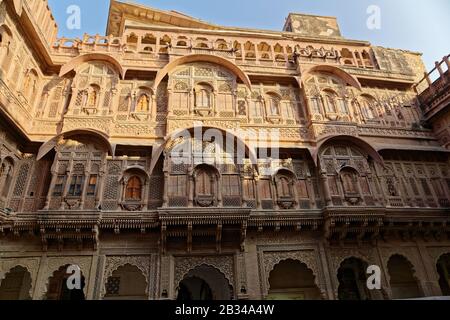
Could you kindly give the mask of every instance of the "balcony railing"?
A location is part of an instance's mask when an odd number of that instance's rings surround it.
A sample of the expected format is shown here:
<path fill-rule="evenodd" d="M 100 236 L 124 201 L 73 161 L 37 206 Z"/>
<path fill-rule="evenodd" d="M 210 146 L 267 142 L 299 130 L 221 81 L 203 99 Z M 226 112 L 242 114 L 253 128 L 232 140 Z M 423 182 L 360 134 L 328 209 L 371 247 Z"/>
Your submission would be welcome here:
<path fill-rule="evenodd" d="M 450 97 L 450 55 L 448 55 L 440 62 L 435 62 L 435 67 L 420 80 L 414 87 L 421 105 L 422 110 L 427 118 L 431 115 L 439 111 L 440 107 L 446 107 L 441 103 Z"/>

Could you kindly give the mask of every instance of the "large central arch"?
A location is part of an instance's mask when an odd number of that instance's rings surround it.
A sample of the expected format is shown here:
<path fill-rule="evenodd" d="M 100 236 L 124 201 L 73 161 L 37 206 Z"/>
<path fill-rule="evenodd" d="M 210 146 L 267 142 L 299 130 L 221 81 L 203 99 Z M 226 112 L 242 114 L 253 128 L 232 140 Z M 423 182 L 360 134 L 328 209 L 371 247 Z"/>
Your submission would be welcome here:
<path fill-rule="evenodd" d="M 251 91 L 251 82 L 249 78 L 237 65 L 230 61 L 224 58 L 218 56 L 202 54 L 192 54 L 194 55 L 189 55 L 178 58 L 168 64 L 162 69 L 157 73 L 154 84 L 153 90 L 156 92 L 159 85 L 167 74 L 168 74 L 177 67 L 184 64 L 195 62 L 207 62 L 216 64 L 220 65 L 234 73 L 247 87 Z"/>
<path fill-rule="evenodd" d="M 170 147 L 171 143 L 179 137 L 183 136 L 182 133 L 187 131 L 191 133 L 195 130 L 195 127 L 191 127 L 193 128 L 180 129 L 165 138 L 165 140 L 159 147 L 154 149 L 152 156 L 152 159 L 150 169 L 150 175 L 153 172 L 161 156 L 166 149 L 166 148 Z M 222 128 L 207 126 L 201 128 L 205 130 L 211 129 L 220 131 L 224 134 L 226 138 L 234 137 L 238 143 L 242 144 L 245 148 L 245 152 L 248 157 L 253 165 L 257 165 L 257 159 L 256 150 L 248 145 L 247 143 L 234 133 Z"/>
<path fill-rule="evenodd" d="M 350 74 L 344 70 L 338 67 L 329 65 L 317 65 L 303 72 L 301 78 L 304 83 L 306 79 L 307 81 L 308 76 L 314 73 L 315 72 L 324 72 L 333 74 L 339 78 L 343 80 L 348 84 L 361 91 L 362 89 L 361 83 L 359 81 L 356 77 Z"/>
<path fill-rule="evenodd" d="M 341 142 L 343 141 L 351 143 L 360 148 L 369 155 L 377 162 L 384 166 L 384 161 L 380 154 L 367 142 L 361 138 L 352 136 L 344 135 L 335 136 L 327 137 L 319 141 L 316 147 L 310 150 L 314 161 L 317 166 L 319 159 L 319 153 L 323 146 L 329 143 L 340 141 Z"/>
<path fill-rule="evenodd" d="M 87 54 L 81 55 L 72 59 L 65 64 L 61 67 L 59 76 L 62 77 L 71 71 L 75 69 L 80 65 L 86 62 L 93 61 L 98 61 L 107 62 L 114 66 L 122 78 L 123 80 L 125 73 L 125 71 L 121 64 L 117 59 L 112 56 L 106 54 L 98 53 L 91 53 Z"/>
<path fill-rule="evenodd" d="M 81 129 L 78 129 L 61 133 L 51 139 L 43 144 L 38 151 L 37 160 L 41 159 L 53 149 L 61 138 L 65 138 L 67 139 L 75 136 L 82 135 L 89 135 L 93 137 L 99 143 L 104 146 L 107 151 L 110 155 L 114 155 L 114 147 L 109 141 L 109 136 L 102 132 L 94 129 L 85 128 Z"/>

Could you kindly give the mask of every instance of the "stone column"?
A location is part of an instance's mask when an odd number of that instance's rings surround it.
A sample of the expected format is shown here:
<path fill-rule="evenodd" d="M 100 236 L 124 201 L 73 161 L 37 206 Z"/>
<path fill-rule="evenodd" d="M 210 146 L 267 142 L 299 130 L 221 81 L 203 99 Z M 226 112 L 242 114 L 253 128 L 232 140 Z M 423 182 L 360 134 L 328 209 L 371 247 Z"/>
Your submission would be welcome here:
<path fill-rule="evenodd" d="M 332 198 L 331 198 L 329 186 L 328 179 L 326 172 L 321 172 L 320 176 L 321 176 L 322 183 L 324 192 L 324 197 L 326 205 L 327 206 L 332 206 Z"/>
<path fill-rule="evenodd" d="M 98 174 L 97 187 L 95 199 L 95 208 L 98 208 L 100 203 L 102 199 L 103 192 L 105 183 L 104 184 L 105 175 L 105 171 L 101 170 L 100 170 Z"/>
<path fill-rule="evenodd" d="M 195 187 L 194 176 L 192 172 L 189 172 L 187 176 L 188 182 L 188 207 L 193 207 L 194 205 L 194 197 Z"/>
<path fill-rule="evenodd" d="M 168 172 L 164 172 L 164 187 L 163 204 L 163 208 L 167 208 L 169 204 L 168 192 L 169 174 Z"/>
<path fill-rule="evenodd" d="M 279 210 L 278 200 L 278 196 L 277 192 L 276 183 L 272 177 L 270 180 L 271 191 L 272 195 L 272 199 L 274 206 L 274 210 Z"/>
<path fill-rule="evenodd" d="M 149 179 L 151 179 L 147 177 L 145 181 L 143 195 L 143 210 L 147 211 L 149 208 L 149 187 L 150 183 Z"/>
<path fill-rule="evenodd" d="M 441 66 L 441 63 L 437 62 L 435 62 L 435 66 L 439 73 L 441 77 L 444 75 L 444 72 Z"/>
<path fill-rule="evenodd" d="M 254 182 L 254 189 L 255 197 L 258 211 L 262 209 L 261 199 L 260 199 L 258 183 L 259 179 L 258 177 L 255 177 Z"/>
<path fill-rule="evenodd" d="M 360 60 L 363 68 L 366 68 L 366 66 L 363 58 L 361 52 L 358 51 L 357 53 L 358 57 Z"/>
<path fill-rule="evenodd" d="M 83 187 L 82 192 L 80 203 L 80 209 L 84 209 L 85 197 L 86 199 L 88 184 L 89 186 L 90 174 L 89 170 L 85 170 L 84 175 Z"/>
<path fill-rule="evenodd" d="M 217 197 L 218 207 L 222 207 L 223 206 L 222 191 L 222 178 L 220 174 L 219 175 L 217 181 L 216 179 L 217 183 L 216 189 L 217 191 Z"/>
<path fill-rule="evenodd" d="M 41 300 L 45 297 L 41 296 L 42 292 L 46 292 L 45 287 L 47 279 L 46 278 L 47 274 L 46 273 L 48 264 L 48 260 L 46 254 L 44 254 L 41 258 L 40 260 L 39 267 L 37 274 L 37 278 L 35 279 L 34 290 L 32 296 L 32 300 Z"/>
<path fill-rule="evenodd" d="M 44 208 L 44 210 L 49 210 L 51 200 L 55 185 L 58 174 L 55 169 L 51 171 L 52 177 L 48 191 Z"/>
<path fill-rule="evenodd" d="M 151 117 L 155 119 L 156 122 L 157 118 L 157 100 L 155 94 L 151 95 L 151 107 L 150 114 L 151 112 Z"/>
<path fill-rule="evenodd" d="M 292 185 L 294 196 L 295 201 L 296 203 L 296 207 L 297 209 L 301 209 L 301 207 L 298 192 L 298 181 L 295 176 Z"/>
<path fill-rule="evenodd" d="M 86 282 L 87 287 L 86 300 L 94 300 L 95 298 L 94 296 L 96 284 L 97 269 L 99 261 L 99 257 L 97 253 L 92 256 L 92 260 L 90 270 L 89 278 L 85 279 L 87 283 Z"/>
<path fill-rule="evenodd" d="M 69 187 L 71 183 L 72 178 L 72 174 L 73 160 L 75 158 L 75 154 L 73 152 L 69 163 L 69 168 L 66 172 L 66 176 L 67 178 L 62 194 L 62 199 L 60 207 L 60 210 L 65 210 L 64 199 L 66 197 L 69 190 Z"/>
<path fill-rule="evenodd" d="M 426 277 L 426 279 L 421 279 L 422 285 L 427 292 L 423 292 L 428 296 L 441 296 L 442 294 L 439 283 L 439 275 L 435 263 L 430 256 L 427 249 L 425 245 L 422 241 L 417 241 L 417 245 L 421 262 L 422 262 Z"/>

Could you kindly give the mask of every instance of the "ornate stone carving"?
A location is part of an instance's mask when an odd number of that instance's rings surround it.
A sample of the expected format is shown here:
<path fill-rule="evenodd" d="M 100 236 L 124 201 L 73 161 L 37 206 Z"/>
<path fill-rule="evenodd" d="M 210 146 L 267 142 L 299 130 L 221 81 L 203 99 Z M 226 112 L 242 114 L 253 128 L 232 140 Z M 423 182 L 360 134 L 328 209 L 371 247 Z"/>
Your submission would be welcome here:
<path fill-rule="evenodd" d="M 105 264 L 103 280 L 104 282 L 101 288 L 101 298 L 106 294 L 106 288 L 105 286 L 107 282 L 109 277 L 111 277 L 113 272 L 119 268 L 128 264 L 137 267 L 141 271 L 145 278 L 147 283 L 146 294 L 149 294 L 149 286 L 151 277 L 150 273 L 151 263 L 151 256 L 107 256 Z"/>
<path fill-rule="evenodd" d="M 318 252 L 312 248 L 308 250 L 288 251 L 263 251 L 261 254 L 263 261 L 259 261 L 264 265 L 263 273 L 261 275 L 261 283 L 263 295 L 267 296 L 270 288 L 269 279 L 270 274 L 276 265 L 285 260 L 295 260 L 305 264 L 314 274 L 314 280 L 320 292 L 323 299 L 326 299 L 326 286 L 324 280 L 324 274 L 321 267 Z"/>
<path fill-rule="evenodd" d="M 1 275 L 6 276 L 9 271 L 15 267 L 20 266 L 26 269 L 30 273 L 31 279 L 31 287 L 29 293 L 30 297 L 32 297 L 37 284 L 36 285 L 38 270 L 39 270 L 40 258 L 36 257 L 37 258 L 25 258 L 3 259 L 0 260 L 0 284 L 1 282 Z"/>
<path fill-rule="evenodd" d="M 234 264 L 234 260 L 233 256 L 191 256 L 187 257 L 175 257 L 175 273 L 174 284 L 176 289 L 179 285 L 179 284 L 188 273 L 193 269 L 198 266 L 205 265 L 213 267 L 220 271 L 225 277 L 233 287 L 235 287 Z"/>
<path fill-rule="evenodd" d="M 37 296 L 45 300 L 45 296 L 48 289 L 49 281 L 55 271 L 58 271 L 59 268 L 68 265 L 76 265 L 80 267 L 82 274 L 86 280 L 86 285 L 84 289 L 85 296 L 89 289 L 89 283 L 88 281 L 90 277 L 91 271 L 92 257 L 74 256 L 60 256 L 58 257 L 48 257 L 46 266 L 44 266 L 44 273 L 45 277 L 44 279 L 44 283 L 38 287 L 39 293 Z"/>

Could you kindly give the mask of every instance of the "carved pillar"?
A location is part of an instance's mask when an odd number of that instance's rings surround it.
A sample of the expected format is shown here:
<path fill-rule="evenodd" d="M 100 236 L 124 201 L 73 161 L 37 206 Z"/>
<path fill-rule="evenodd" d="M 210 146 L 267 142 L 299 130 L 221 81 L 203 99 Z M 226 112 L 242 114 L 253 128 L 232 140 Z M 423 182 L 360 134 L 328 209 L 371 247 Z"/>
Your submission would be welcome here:
<path fill-rule="evenodd" d="M 168 103 L 167 108 L 167 114 L 168 116 L 172 116 L 173 114 L 172 96 L 172 89 L 168 88 L 167 89 L 167 98 Z"/>
<path fill-rule="evenodd" d="M 241 60 L 244 61 L 245 59 L 246 52 L 245 49 L 245 43 L 243 46 L 240 42 L 241 54 Z"/>
<path fill-rule="evenodd" d="M 254 182 L 255 180 L 254 186 L 255 186 L 254 190 L 256 201 L 258 211 L 262 209 L 261 199 L 260 198 L 259 192 L 259 188 L 258 184 L 259 178 L 257 177 L 255 177 Z"/>
<path fill-rule="evenodd" d="M 358 51 L 357 53 L 358 57 L 360 60 L 363 68 L 366 68 L 366 66 L 363 58 L 361 52 Z"/>
<path fill-rule="evenodd" d="M 188 207 L 193 207 L 194 205 L 194 197 L 195 187 L 194 176 L 192 172 L 189 172 L 187 176 L 188 182 Z"/>
<path fill-rule="evenodd" d="M 326 172 L 321 172 L 320 175 L 322 182 L 324 193 L 325 200 L 326 206 L 330 206 L 332 205 L 332 201 L 330 193 L 330 190 L 329 186 L 328 179 Z"/>
<path fill-rule="evenodd" d="M 272 196 L 274 208 L 274 210 L 279 210 L 278 200 L 278 196 L 277 192 L 276 183 L 274 179 L 270 179 L 270 184 Z"/>
<path fill-rule="evenodd" d="M 62 199 L 60 207 L 60 210 L 64 210 L 65 208 L 65 203 L 64 199 L 67 195 L 68 190 L 71 183 L 72 178 L 72 174 L 73 160 L 75 156 L 73 152 L 70 160 L 68 169 L 65 174 L 66 174 L 67 179 L 65 184 L 64 189 L 62 193 Z"/>
<path fill-rule="evenodd" d="M 241 200 L 242 204 L 242 207 L 247 207 L 247 198 L 244 192 L 244 184 L 245 178 L 243 174 L 240 174 L 240 193 L 242 196 Z"/>
<path fill-rule="evenodd" d="M 441 77 L 444 75 L 444 72 L 442 68 L 440 63 L 439 62 L 435 62 L 435 66 L 439 73 Z"/>
<path fill-rule="evenodd" d="M 115 104 L 114 101 L 118 91 L 116 88 L 112 88 L 110 92 L 111 96 L 110 95 L 110 100 L 109 104 L 108 109 L 109 114 L 113 114 L 114 112 L 113 108 Z"/>
<path fill-rule="evenodd" d="M 450 70 L 450 61 L 449 56 L 447 56 L 443 58 L 444 61 L 447 66 L 447 70 Z"/>
<path fill-rule="evenodd" d="M 87 190 L 90 178 L 90 172 L 87 168 L 84 173 L 84 177 L 82 193 L 81 197 L 80 206 L 79 208 L 82 209 L 84 208 L 85 199 L 87 194 Z"/>
<path fill-rule="evenodd" d="M 359 67 L 357 66 L 359 66 L 358 61 L 358 60 L 354 51 L 351 52 L 352 54 L 353 59 L 355 66 Z"/>
<path fill-rule="evenodd" d="M 441 289 L 439 283 L 439 275 L 437 271 L 437 268 L 433 259 L 430 255 L 426 247 L 422 241 L 418 241 L 417 244 L 418 249 L 420 258 L 422 262 L 425 273 L 427 279 L 421 279 L 423 287 L 427 291 L 425 295 L 434 296 L 441 296 L 442 294 Z"/>
<path fill-rule="evenodd" d="M 217 95 L 218 97 L 217 91 L 214 91 L 212 95 L 212 98 L 210 102 L 211 104 L 213 116 L 217 116 L 218 112 L 217 103 L 216 104 L 217 100 Z"/>
<path fill-rule="evenodd" d="M 159 54 L 160 48 L 160 36 L 157 36 L 156 39 L 155 50 L 155 54 Z"/>
<path fill-rule="evenodd" d="M 169 173 L 168 172 L 164 172 L 164 187 L 163 204 L 163 208 L 167 208 L 169 203 L 168 192 L 169 177 Z"/>
<path fill-rule="evenodd" d="M 157 114 L 157 100 L 155 95 L 151 95 L 151 108 L 150 113 L 151 111 L 151 118 L 152 116 L 155 120 L 156 122 Z"/>
<path fill-rule="evenodd" d="M 149 185 L 150 183 L 149 178 L 146 178 L 144 186 L 143 203 L 143 210 L 147 211 L 149 208 L 148 209 L 149 199 Z"/>
<path fill-rule="evenodd" d="M 105 171 L 101 169 L 98 175 L 98 179 L 97 184 L 98 184 L 95 199 L 95 208 L 98 208 L 102 199 L 103 192 L 105 183 L 104 184 L 105 175 Z"/>
<path fill-rule="evenodd" d="M 43 210 L 49 210 L 51 200 L 54 188 L 58 174 L 55 169 L 51 171 L 52 177 L 48 191 L 48 193 L 46 199 L 45 205 Z"/>
<path fill-rule="evenodd" d="M 296 201 L 296 207 L 297 209 L 301 209 L 299 198 L 298 191 L 298 182 L 295 177 L 292 183 L 293 192 L 295 203 Z"/>
<path fill-rule="evenodd" d="M 237 92 L 236 90 L 232 90 L 232 95 L 231 93 L 232 99 L 232 103 L 233 117 L 237 117 L 235 116 L 238 115 L 238 109 L 237 111 L 238 106 L 237 101 Z"/>
<path fill-rule="evenodd" d="M 218 207 L 222 207 L 223 206 L 222 195 L 222 177 L 223 176 L 219 175 L 217 181 L 216 179 L 217 183 L 216 189 L 217 191 L 217 197 Z"/>

